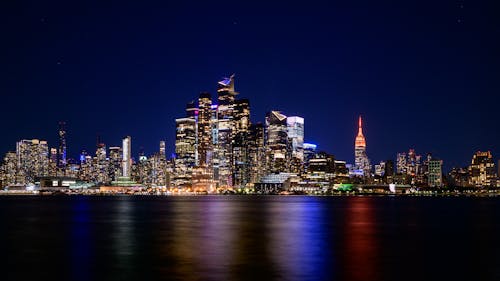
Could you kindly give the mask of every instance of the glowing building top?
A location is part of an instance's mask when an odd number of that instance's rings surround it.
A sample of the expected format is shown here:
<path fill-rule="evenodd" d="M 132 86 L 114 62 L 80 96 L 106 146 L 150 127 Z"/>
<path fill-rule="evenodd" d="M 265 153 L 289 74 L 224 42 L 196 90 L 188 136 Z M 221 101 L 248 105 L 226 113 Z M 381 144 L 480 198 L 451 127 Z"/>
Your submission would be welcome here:
<path fill-rule="evenodd" d="M 358 126 L 358 135 L 356 136 L 355 143 L 355 147 L 364 148 L 366 148 L 366 142 L 365 138 L 363 134 L 362 127 L 362 119 L 360 115 L 359 117 Z"/>

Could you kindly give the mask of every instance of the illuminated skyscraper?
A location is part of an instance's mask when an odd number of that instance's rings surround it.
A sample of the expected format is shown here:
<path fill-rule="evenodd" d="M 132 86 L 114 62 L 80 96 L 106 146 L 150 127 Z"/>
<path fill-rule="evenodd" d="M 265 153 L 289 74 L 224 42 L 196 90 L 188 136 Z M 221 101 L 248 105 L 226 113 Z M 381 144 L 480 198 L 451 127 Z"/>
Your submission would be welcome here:
<path fill-rule="evenodd" d="M 212 130 L 211 126 L 212 112 L 212 101 L 210 93 L 205 93 L 200 94 L 198 101 L 198 110 L 197 135 L 198 135 L 197 139 L 198 143 L 197 147 L 198 151 L 198 165 L 206 167 L 210 166 L 210 161 L 212 153 Z"/>
<path fill-rule="evenodd" d="M 233 161 L 232 165 L 233 171 L 233 185 L 237 187 L 245 187 L 250 181 L 249 152 L 249 147 L 248 143 L 250 122 L 250 107 L 248 99 L 235 100 L 234 107 L 234 130 L 232 134 L 232 153 Z"/>
<path fill-rule="evenodd" d="M 398 153 L 397 156 L 397 165 L 396 170 L 397 174 L 407 175 L 407 160 L 406 153 L 402 152 L 404 153 Z"/>
<path fill-rule="evenodd" d="M 66 127 L 65 129 L 66 123 L 62 120 L 59 124 L 59 161 L 58 165 L 60 168 L 64 168 L 66 166 L 67 162 L 67 153 L 66 148 L 67 150 L 66 143 Z"/>
<path fill-rule="evenodd" d="M 303 168 L 304 160 L 304 118 L 295 116 L 291 117 L 287 117 L 287 129 L 288 137 L 291 142 L 291 156 L 290 171 L 295 173 L 299 173 L 303 172 L 304 166 Z"/>
<path fill-rule="evenodd" d="M 108 181 L 109 179 L 109 163 L 107 160 L 107 149 L 105 144 L 101 142 L 97 143 L 96 156 L 92 164 L 93 168 L 93 181 L 95 181 L 99 183 L 104 183 Z"/>
<path fill-rule="evenodd" d="M 161 159 L 165 160 L 166 158 L 166 146 L 165 141 L 160 141 L 159 146 L 159 155 L 160 159 Z"/>
<path fill-rule="evenodd" d="M 122 176 L 128 178 L 132 177 L 131 176 L 131 168 L 132 164 L 131 153 L 131 136 L 127 136 L 123 138 L 122 143 Z"/>
<path fill-rule="evenodd" d="M 304 149 L 304 172 L 308 172 L 308 168 L 310 159 L 314 158 L 314 157 L 316 153 L 317 145 L 309 143 L 304 143 L 303 147 Z"/>
<path fill-rule="evenodd" d="M 18 177 L 19 173 L 18 166 L 18 158 L 16 152 L 10 151 L 5 154 L 4 161 L 0 168 L 0 180 L 2 184 L 0 186 L 2 188 L 9 185 L 13 185 L 17 183 L 21 180 L 23 184 L 25 180 Z"/>
<path fill-rule="evenodd" d="M 114 147 L 109 147 L 109 169 L 108 173 L 110 179 L 115 181 L 121 176 L 122 172 L 122 166 L 123 158 L 122 147 L 116 146 Z"/>
<path fill-rule="evenodd" d="M 266 154 L 265 147 L 265 134 L 264 125 L 259 122 L 250 126 L 249 134 L 247 144 L 248 170 L 249 168 L 248 177 L 250 183 L 255 183 L 260 181 L 265 174 L 265 168 L 266 170 L 265 161 Z"/>
<path fill-rule="evenodd" d="M 234 89 L 234 75 L 232 75 L 228 78 L 225 78 L 221 81 L 218 82 L 218 97 L 217 120 L 217 129 L 218 133 L 217 146 L 217 156 L 218 161 L 217 174 L 219 186 L 233 186 L 233 137 L 236 133 L 235 110 L 235 98 L 238 94 Z"/>
<path fill-rule="evenodd" d="M 175 161 L 175 166 L 173 184 L 180 187 L 189 187 L 191 184 L 191 180 L 192 170 L 196 163 L 197 148 L 196 143 L 197 136 L 196 123 L 196 116 L 193 109 L 194 105 L 191 103 L 186 106 L 186 117 L 176 119 L 176 137 L 175 150 L 176 154 Z"/>
<path fill-rule="evenodd" d="M 362 119 L 360 115 L 358 122 L 358 133 L 355 140 L 355 163 L 356 169 L 363 171 L 363 174 L 366 178 L 366 176 L 370 176 L 371 170 L 370 162 L 367 156 L 366 151 L 366 142 L 362 129 Z"/>
<path fill-rule="evenodd" d="M 35 139 L 30 140 L 22 140 L 17 142 L 16 151 L 18 161 L 18 165 L 19 173 L 22 179 L 22 183 L 34 183 L 36 178 L 42 176 L 48 176 L 49 160 L 48 153 L 48 146 L 47 141 Z"/>
<path fill-rule="evenodd" d="M 473 156 L 470 167 L 469 165 L 470 184 L 477 187 L 487 187 L 496 186 L 496 176 L 495 164 L 492 155 L 490 151 L 485 152 L 477 151 Z"/>
<path fill-rule="evenodd" d="M 428 168 L 428 175 L 427 180 L 428 186 L 433 187 L 441 187 L 442 185 L 442 160 L 432 158 L 427 162 Z"/>
<path fill-rule="evenodd" d="M 267 172 L 272 173 L 289 172 L 289 162 L 288 164 L 289 156 L 288 151 L 289 145 L 287 123 L 287 116 L 283 115 L 280 111 L 272 111 L 267 113 L 266 118 L 266 154 Z"/>

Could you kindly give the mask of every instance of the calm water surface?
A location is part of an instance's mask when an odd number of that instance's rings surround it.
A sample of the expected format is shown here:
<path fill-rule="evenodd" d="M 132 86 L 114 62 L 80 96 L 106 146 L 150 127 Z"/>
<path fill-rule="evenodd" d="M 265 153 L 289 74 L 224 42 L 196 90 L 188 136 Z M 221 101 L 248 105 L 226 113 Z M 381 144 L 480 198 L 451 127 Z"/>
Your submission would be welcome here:
<path fill-rule="evenodd" d="M 214 196 L 194 197 L 9 197 L 0 197 L 1 280 L 54 280 L 500 280 L 500 199 L 493 198 L 353 197 Z"/>

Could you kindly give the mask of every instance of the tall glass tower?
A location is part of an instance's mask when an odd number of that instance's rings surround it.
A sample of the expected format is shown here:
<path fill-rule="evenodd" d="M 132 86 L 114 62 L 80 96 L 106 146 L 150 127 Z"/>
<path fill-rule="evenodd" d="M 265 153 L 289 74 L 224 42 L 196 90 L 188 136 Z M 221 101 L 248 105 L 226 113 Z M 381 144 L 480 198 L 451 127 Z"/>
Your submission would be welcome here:
<path fill-rule="evenodd" d="M 126 136 L 122 141 L 122 148 L 123 152 L 122 162 L 123 160 L 122 169 L 122 176 L 125 177 L 130 178 L 131 176 L 131 138 L 130 136 Z"/>

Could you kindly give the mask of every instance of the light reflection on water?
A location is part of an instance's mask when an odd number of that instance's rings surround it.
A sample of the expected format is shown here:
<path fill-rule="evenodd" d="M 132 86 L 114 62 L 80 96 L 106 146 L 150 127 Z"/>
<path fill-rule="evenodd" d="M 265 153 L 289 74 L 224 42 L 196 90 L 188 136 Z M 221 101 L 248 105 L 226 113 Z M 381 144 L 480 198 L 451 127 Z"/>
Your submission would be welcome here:
<path fill-rule="evenodd" d="M 0 266 L 9 270 L 6 280 L 279 280 L 437 280 L 448 277 L 457 280 L 479 276 L 481 280 L 499 280 L 500 259 L 497 254 L 500 249 L 495 239 L 500 236 L 500 204 L 498 200 L 483 198 L 413 198 L 261 196 L 204 196 L 200 197 L 66 197 L 0 198 L 0 218 L 4 224 L 0 237 L 5 242 L 1 252 L 10 258 Z M 463 241 L 477 240 L 474 245 Z"/>

